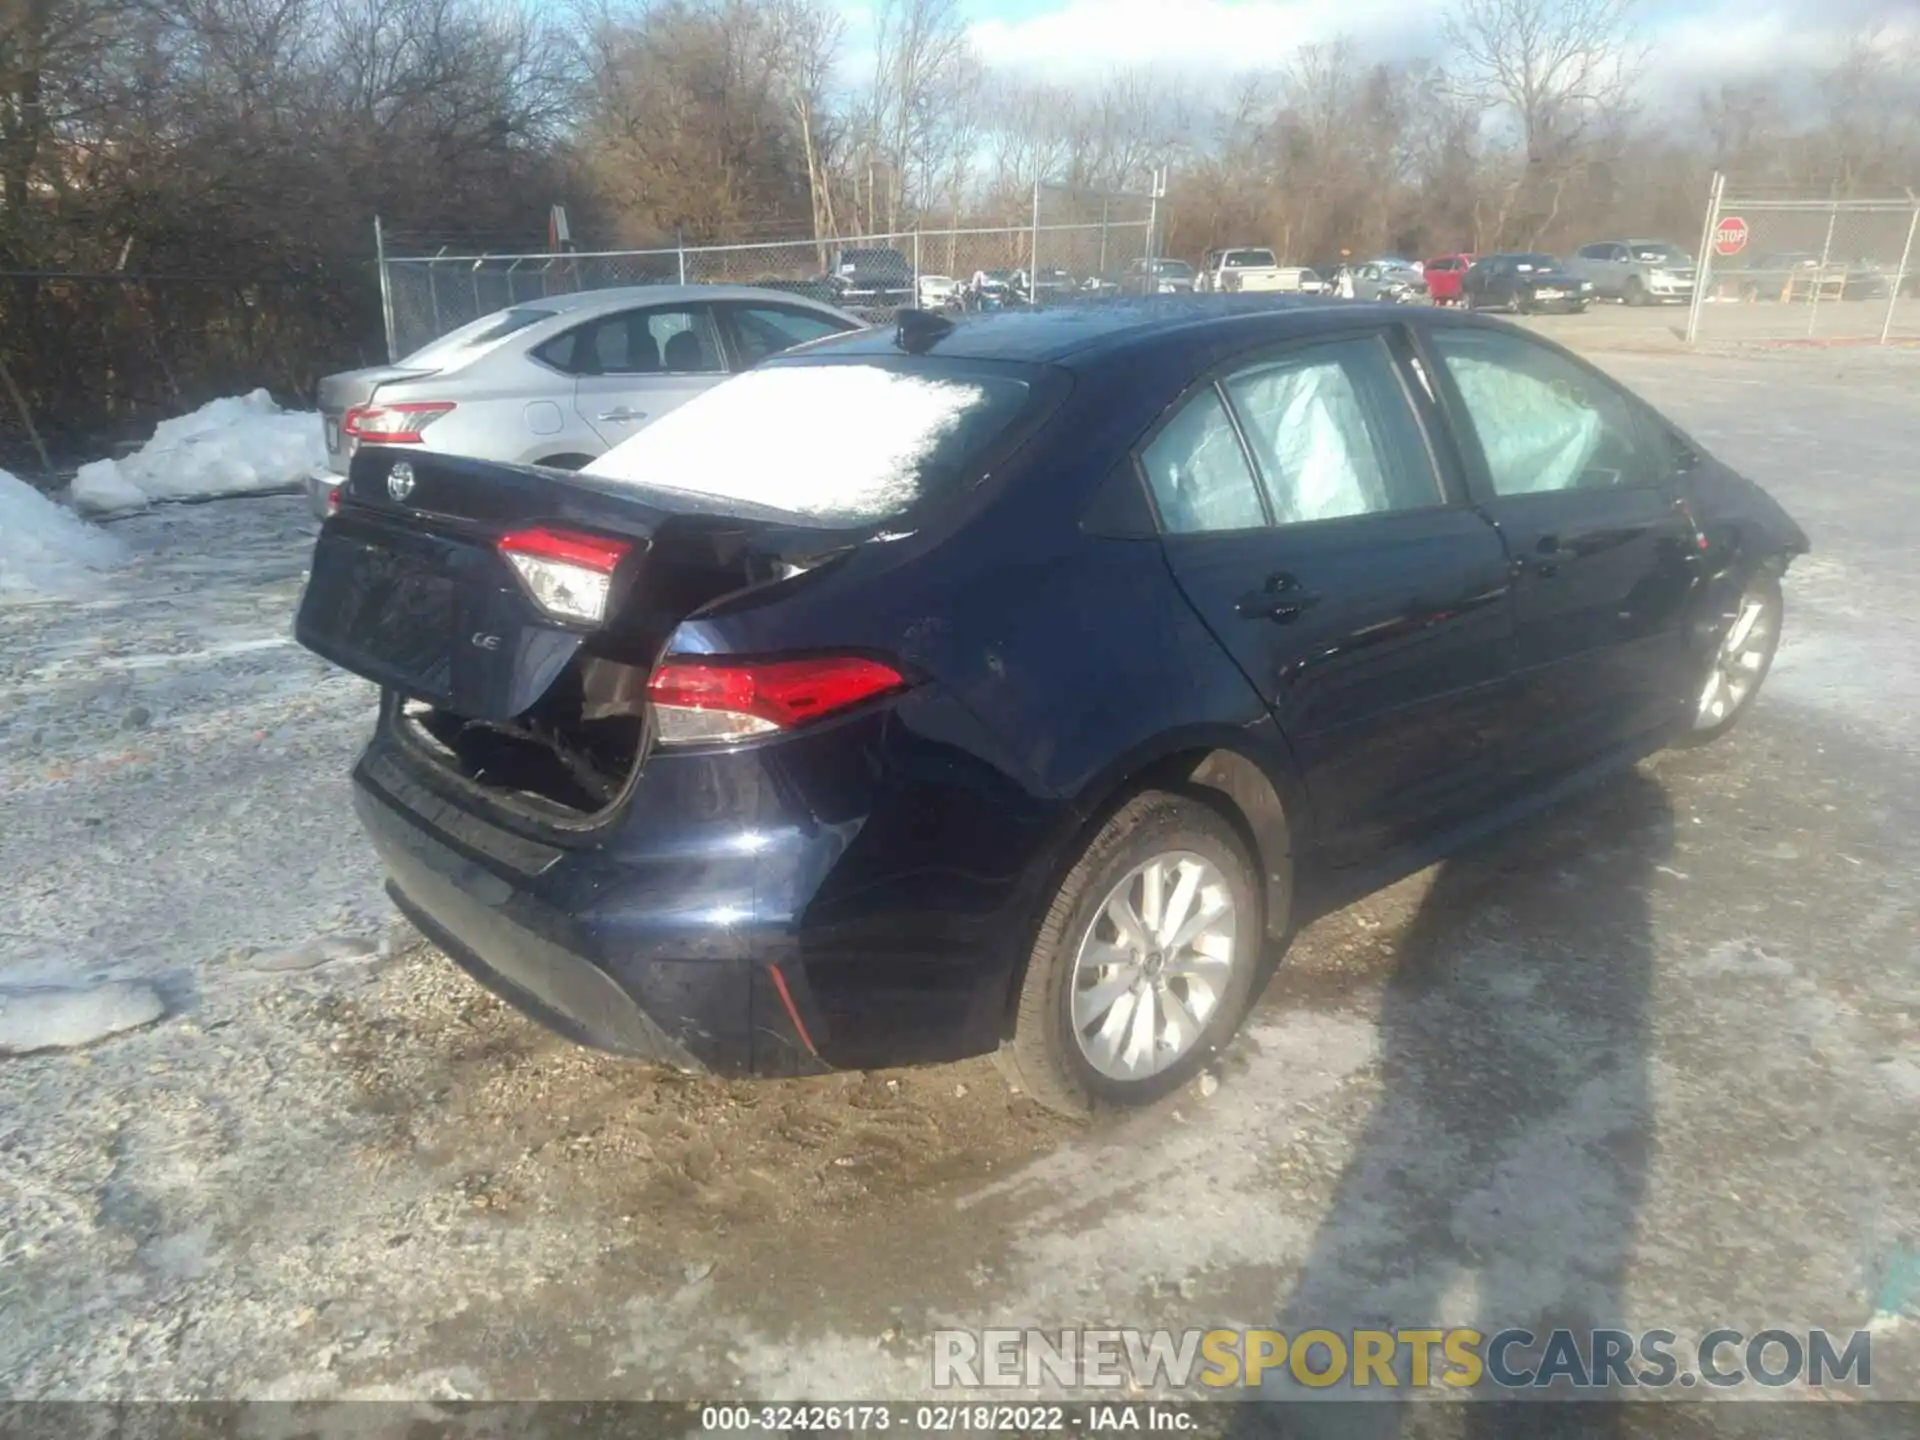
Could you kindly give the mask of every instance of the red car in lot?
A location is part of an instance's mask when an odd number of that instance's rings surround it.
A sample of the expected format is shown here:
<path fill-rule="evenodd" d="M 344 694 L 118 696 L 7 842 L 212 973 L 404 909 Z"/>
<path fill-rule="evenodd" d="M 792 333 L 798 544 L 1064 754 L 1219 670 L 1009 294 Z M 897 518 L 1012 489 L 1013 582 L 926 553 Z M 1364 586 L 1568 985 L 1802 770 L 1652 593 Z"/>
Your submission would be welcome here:
<path fill-rule="evenodd" d="M 1462 297 L 1462 281 L 1473 260 L 1471 254 L 1457 253 L 1433 258 L 1424 262 L 1424 273 L 1432 302 L 1436 304 L 1460 304 Z"/>

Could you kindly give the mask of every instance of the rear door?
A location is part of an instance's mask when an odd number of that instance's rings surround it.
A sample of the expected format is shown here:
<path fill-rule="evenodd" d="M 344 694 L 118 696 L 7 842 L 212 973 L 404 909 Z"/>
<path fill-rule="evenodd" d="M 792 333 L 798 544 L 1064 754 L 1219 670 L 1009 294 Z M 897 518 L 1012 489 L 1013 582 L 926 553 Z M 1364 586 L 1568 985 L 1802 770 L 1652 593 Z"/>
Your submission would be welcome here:
<path fill-rule="evenodd" d="M 1482 513 L 1497 526 L 1508 550 L 1514 579 L 1516 716 L 1512 755 L 1516 776 L 1537 778 L 1574 768 L 1669 722 L 1687 694 L 1691 669 L 1681 624 L 1694 574 L 1695 533 L 1672 489 L 1670 472 L 1641 423 L 1639 408 L 1608 380 L 1529 336 L 1504 328 L 1435 325 L 1424 331 Z"/>
<path fill-rule="evenodd" d="M 724 353 L 710 306 L 681 304 L 638 308 L 611 313 L 588 321 L 543 344 L 533 353 L 539 361 L 575 379 L 574 404 L 579 416 L 609 450 L 647 424 L 718 382 L 726 374 Z"/>
<path fill-rule="evenodd" d="M 1489 787 L 1497 760 L 1511 627 L 1504 552 L 1490 523 L 1445 487 L 1396 358 L 1397 331 L 1378 330 L 1297 345 L 1237 364 L 1190 394 L 1140 452 L 1171 568 L 1185 595 L 1266 700 L 1295 750 L 1314 806 L 1317 833 L 1332 864 L 1348 864 L 1420 836 L 1471 808 Z"/>

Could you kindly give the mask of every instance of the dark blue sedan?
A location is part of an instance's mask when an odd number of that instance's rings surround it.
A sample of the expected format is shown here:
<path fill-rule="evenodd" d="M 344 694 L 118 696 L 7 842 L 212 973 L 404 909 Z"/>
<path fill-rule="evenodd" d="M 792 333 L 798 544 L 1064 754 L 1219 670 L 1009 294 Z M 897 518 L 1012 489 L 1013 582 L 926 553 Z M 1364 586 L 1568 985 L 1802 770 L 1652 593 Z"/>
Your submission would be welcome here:
<path fill-rule="evenodd" d="M 402 911 L 455 961 L 513 1004 L 587 1045 L 726 1073 L 781 1074 L 947 1060 L 995 1050 L 1032 1095 L 1059 1109 L 1144 1101 L 1177 1086 L 1231 1039 L 1269 965 L 1298 926 L 1655 747 L 1717 738 L 1751 705 L 1781 635 L 1781 575 L 1808 540 L 1778 506 L 1638 398 L 1557 346 L 1494 321 L 1398 306 L 1208 296 L 949 320 L 909 310 L 897 326 L 805 345 L 686 404 L 577 475 L 376 447 L 361 451 L 319 541 L 297 626 L 303 644 L 383 686 L 379 726 L 355 772 L 356 802 Z"/>

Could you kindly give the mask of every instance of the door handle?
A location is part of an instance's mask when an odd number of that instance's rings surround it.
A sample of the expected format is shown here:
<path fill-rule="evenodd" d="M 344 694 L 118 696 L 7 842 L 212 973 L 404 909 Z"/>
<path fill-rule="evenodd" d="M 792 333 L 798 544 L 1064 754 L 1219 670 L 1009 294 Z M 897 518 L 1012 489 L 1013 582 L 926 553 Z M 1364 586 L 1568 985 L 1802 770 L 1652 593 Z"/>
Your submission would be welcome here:
<path fill-rule="evenodd" d="M 1542 578 L 1551 578 L 1557 575 L 1559 567 L 1558 562 L 1571 553 L 1556 534 L 1543 535 L 1536 543 L 1535 552 L 1539 558 L 1534 565 L 1535 573 Z"/>
<path fill-rule="evenodd" d="M 619 407 L 600 413 L 597 418 L 603 422 L 624 422 L 645 419 L 647 414 L 625 407 Z"/>
<path fill-rule="evenodd" d="M 1318 603 L 1322 597 L 1303 589 L 1295 577 L 1283 571 L 1268 577 L 1261 589 L 1241 596 L 1235 603 L 1236 613 L 1243 618 L 1272 620 L 1281 623 L 1291 622 L 1306 609 Z"/>

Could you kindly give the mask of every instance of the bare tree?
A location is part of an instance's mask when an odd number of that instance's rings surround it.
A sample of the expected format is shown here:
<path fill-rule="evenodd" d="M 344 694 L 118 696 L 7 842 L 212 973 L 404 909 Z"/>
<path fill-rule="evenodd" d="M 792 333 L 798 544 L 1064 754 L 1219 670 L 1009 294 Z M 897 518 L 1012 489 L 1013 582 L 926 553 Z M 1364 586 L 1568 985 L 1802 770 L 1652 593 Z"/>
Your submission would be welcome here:
<path fill-rule="evenodd" d="M 591 95 L 577 138 L 587 172 L 632 239 L 669 237 L 677 228 L 693 238 L 719 239 L 745 226 L 781 222 L 799 228 L 813 204 L 802 138 L 792 110 L 790 37 L 781 11 L 766 0 L 661 0 L 632 15 L 607 17 L 596 31 Z"/>
<path fill-rule="evenodd" d="M 834 73 L 845 28 L 839 13 L 814 0 L 778 0 L 775 15 L 777 47 L 786 56 L 777 76 L 786 102 L 797 126 L 807 174 L 813 234 L 820 266 L 826 266 L 825 239 L 838 234 L 830 173 L 836 124 L 832 109 Z"/>
<path fill-rule="evenodd" d="M 1568 182 L 1589 157 L 1585 148 L 1629 107 L 1634 87 L 1644 67 L 1645 51 L 1630 34 L 1637 0 L 1457 0 L 1443 29 L 1462 94 L 1502 114 L 1519 149 L 1519 163 L 1508 185 L 1495 229 L 1517 226 L 1532 244 L 1555 223 Z"/>
<path fill-rule="evenodd" d="M 971 52 L 957 0 L 880 0 L 875 10 L 876 64 L 867 109 L 870 219 L 896 231 L 906 211 L 910 181 L 930 174 L 929 156 L 936 145 L 942 108 L 956 86 L 970 78 Z M 877 211 L 871 197 L 875 179 L 883 180 L 887 190 Z"/>

